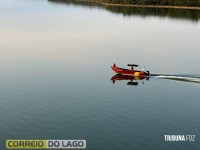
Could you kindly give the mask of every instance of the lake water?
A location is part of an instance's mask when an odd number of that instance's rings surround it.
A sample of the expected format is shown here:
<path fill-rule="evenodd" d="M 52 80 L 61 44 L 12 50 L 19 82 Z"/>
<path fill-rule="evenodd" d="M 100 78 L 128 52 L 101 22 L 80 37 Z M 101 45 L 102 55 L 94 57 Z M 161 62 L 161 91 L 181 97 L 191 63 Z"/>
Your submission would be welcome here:
<path fill-rule="evenodd" d="M 0 5 L 0 133 L 0 149 L 5 149 L 5 139 L 87 139 L 87 150 L 120 150 L 124 149 L 149 150 L 159 149 L 166 150 L 186 150 L 190 149 L 197 150 L 200 146 L 200 36 L 200 16 L 198 11 L 155 9 L 114 8 L 85 3 L 59 3 L 43 0 L 1 0 Z M 114 63 L 121 67 L 125 67 L 129 63 L 139 64 L 139 70 L 144 66 L 153 74 L 148 80 L 133 80 L 131 85 L 127 85 L 131 80 L 123 80 L 112 82 L 111 78 L 115 75 L 110 66 Z M 164 135 L 196 135 L 195 142 L 164 142 Z"/>

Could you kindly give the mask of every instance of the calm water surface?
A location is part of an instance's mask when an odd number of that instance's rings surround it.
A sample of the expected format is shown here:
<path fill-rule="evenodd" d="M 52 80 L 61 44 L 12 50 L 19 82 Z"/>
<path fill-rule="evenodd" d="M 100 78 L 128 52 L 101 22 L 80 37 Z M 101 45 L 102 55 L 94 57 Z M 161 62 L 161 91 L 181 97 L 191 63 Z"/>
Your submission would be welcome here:
<path fill-rule="evenodd" d="M 200 81 L 198 77 L 200 77 L 200 22 L 196 14 L 195 18 L 172 16 L 166 14 L 160 15 L 154 13 L 148 15 L 148 10 L 145 15 L 135 12 L 127 15 L 114 9 L 107 9 L 97 6 L 85 6 L 78 4 L 55 3 L 44 0 L 1 0 L 0 5 L 0 131 L 0 149 L 5 149 L 4 143 L 5 139 L 87 139 L 87 150 L 114 150 L 131 149 L 144 150 L 149 149 L 178 150 L 199 149 L 200 145 Z M 115 62 L 119 67 L 125 67 L 127 63 L 135 63 L 140 65 L 140 69 L 144 66 L 156 75 L 147 80 L 138 81 L 138 86 L 127 85 L 128 80 L 116 81 L 114 85 L 110 79 L 114 74 L 109 67 Z M 187 135 L 196 135 L 196 142 L 164 142 L 164 134 Z"/>

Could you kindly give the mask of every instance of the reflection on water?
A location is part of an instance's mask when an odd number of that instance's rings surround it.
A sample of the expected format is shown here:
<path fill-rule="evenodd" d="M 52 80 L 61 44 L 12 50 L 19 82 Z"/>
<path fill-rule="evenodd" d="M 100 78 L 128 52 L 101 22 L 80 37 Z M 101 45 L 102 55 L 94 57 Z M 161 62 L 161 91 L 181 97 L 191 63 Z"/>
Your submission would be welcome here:
<path fill-rule="evenodd" d="M 116 81 L 121 81 L 126 80 L 127 82 L 128 80 L 127 85 L 132 85 L 136 86 L 139 85 L 139 84 L 138 80 L 139 82 L 141 79 L 142 83 L 141 84 L 144 84 L 144 82 L 149 80 L 151 78 L 161 79 L 165 79 L 177 81 L 188 82 L 192 83 L 196 83 L 200 84 L 200 78 L 199 76 L 189 75 L 191 76 L 187 75 L 189 76 L 183 75 L 166 75 L 153 74 L 149 77 L 134 76 L 118 74 L 115 74 L 111 79 L 114 85 Z"/>
<path fill-rule="evenodd" d="M 124 15 L 125 16 L 137 15 L 145 17 L 148 16 L 154 16 L 167 17 L 179 19 L 188 19 L 194 21 L 198 21 L 200 17 L 200 11 L 198 10 L 194 10 L 176 9 L 171 9 L 153 8 L 142 8 L 124 7 L 106 7 L 106 9 L 114 13 L 119 13 Z"/>
<path fill-rule="evenodd" d="M 180 9 L 156 8 L 144 8 L 126 7 L 106 6 L 93 2 L 82 1 L 64 0 L 47 0 L 54 3 L 66 4 L 71 5 L 79 5 L 85 7 L 96 7 L 108 10 L 110 12 L 117 14 L 122 14 L 125 16 L 130 16 L 134 15 L 134 16 L 138 15 L 143 17 L 152 16 L 166 17 L 178 19 L 182 19 L 194 21 L 198 21 L 200 18 L 200 10 L 192 10 Z"/>
<path fill-rule="evenodd" d="M 127 82 L 128 80 L 127 85 L 132 85 L 136 86 L 140 83 L 137 81 L 141 80 L 143 85 L 144 83 L 145 78 L 147 80 L 149 80 L 149 77 L 135 76 L 125 75 L 119 74 L 115 74 L 111 79 L 113 82 L 114 85 L 116 81 L 123 80 L 127 80 Z"/>

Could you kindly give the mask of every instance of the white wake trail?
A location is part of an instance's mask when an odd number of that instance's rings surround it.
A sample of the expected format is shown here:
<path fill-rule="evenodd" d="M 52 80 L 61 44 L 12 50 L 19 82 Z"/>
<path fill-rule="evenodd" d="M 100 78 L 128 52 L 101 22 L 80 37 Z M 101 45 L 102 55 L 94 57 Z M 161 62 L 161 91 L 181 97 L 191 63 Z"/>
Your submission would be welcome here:
<path fill-rule="evenodd" d="M 180 81 L 191 82 L 200 83 L 200 78 L 196 77 L 182 76 L 168 75 L 157 75 L 159 76 L 155 76 L 155 78 L 167 79 Z"/>

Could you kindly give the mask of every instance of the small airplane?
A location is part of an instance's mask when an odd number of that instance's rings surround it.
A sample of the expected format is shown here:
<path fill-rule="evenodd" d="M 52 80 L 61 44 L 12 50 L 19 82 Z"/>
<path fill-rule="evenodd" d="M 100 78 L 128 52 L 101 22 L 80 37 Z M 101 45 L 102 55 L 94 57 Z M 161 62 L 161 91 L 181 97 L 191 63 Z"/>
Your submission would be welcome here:
<path fill-rule="evenodd" d="M 117 67 L 115 63 L 114 62 L 113 66 L 111 66 L 112 69 L 115 73 L 123 75 L 131 76 L 135 76 L 136 78 L 136 76 L 141 77 L 147 77 L 151 74 L 149 73 L 151 72 L 147 71 L 146 72 L 142 70 L 143 71 L 134 70 L 134 67 L 138 67 L 138 65 L 134 64 L 130 64 L 126 65 L 131 67 L 131 70 Z"/>

